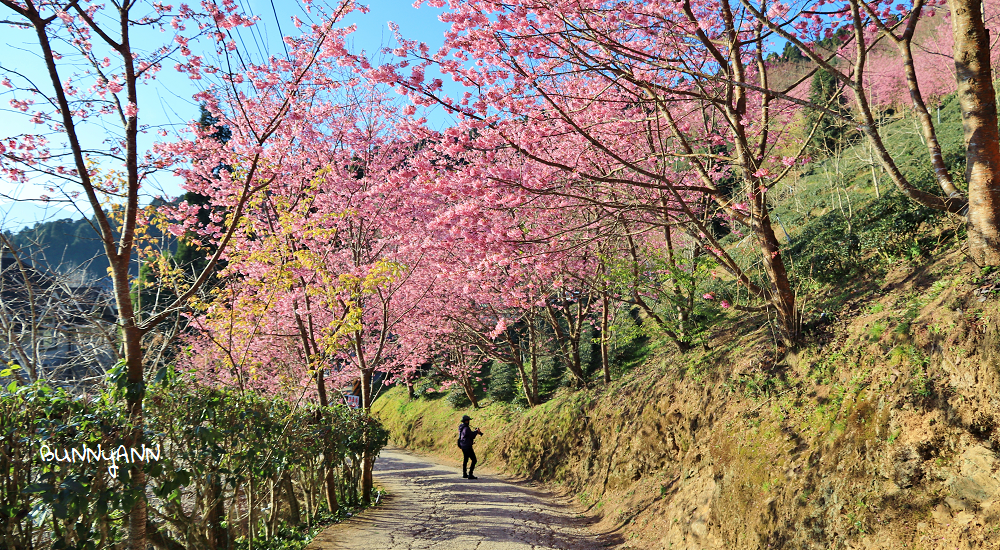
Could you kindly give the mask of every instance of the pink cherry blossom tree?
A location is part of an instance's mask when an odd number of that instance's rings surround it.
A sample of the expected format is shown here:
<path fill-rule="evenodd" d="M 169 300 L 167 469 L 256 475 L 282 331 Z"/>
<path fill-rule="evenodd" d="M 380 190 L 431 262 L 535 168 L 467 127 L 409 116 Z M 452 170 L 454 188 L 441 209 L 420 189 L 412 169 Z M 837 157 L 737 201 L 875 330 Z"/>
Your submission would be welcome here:
<path fill-rule="evenodd" d="M 214 344 L 219 351 L 200 370 L 215 369 L 237 385 L 259 375 L 257 388 L 272 391 L 307 388 L 323 406 L 329 403 L 328 382 L 338 389 L 359 381 L 362 409 L 369 410 L 377 388 L 376 372 L 389 380 L 412 371 L 430 355 L 435 316 L 441 313 L 441 256 L 447 253 L 446 240 L 433 240 L 429 226 L 440 200 L 424 195 L 415 187 L 426 167 L 417 165 L 419 143 L 426 135 L 422 122 L 402 113 L 392 99 L 376 87 L 356 79 L 332 109 L 304 122 L 298 140 L 302 163 L 288 168 L 281 180 L 273 183 L 233 238 L 227 258 L 225 299 L 212 305 L 199 324 L 202 331 L 193 338 L 201 348 Z M 362 498 L 370 499 L 372 456 L 365 455 L 362 476 Z M 212 197 L 213 204 L 224 205 L 226 196 L 215 189 L 198 190 Z"/>
<path fill-rule="evenodd" d="M 781 158 L 774 146 L 789 136 L 779 125 L 791 119 L 794 104 L 766 93 L 769 67 L 764 62 L 769 35 L 762 24 L 747 24 L 723 2 L 652 2 L 612 8 L 599 1 L 572 3 L 452 2 L 443 18 L 454 25 L 444 48 L 432 54 L 422 45 L 401 39 L 397 54 L 407 57 L 403 63 L 374 70 L 375 77 L 404 88 L 418 104 L 441 104 L 464 117 L 464 132 L 475 136 L 475 150 L 495 150 L 496 157 L 511 149 L 538 168 L 537 173 L 559 173 L 557 178 L 532 177 L 519 185 L 535 193 L 566 193 L 612 210 L 654 213 L 695 241 L 758 300 L 757 306 L 772 312 L 787 341 L 798 339 L 798 316 L 794 296 L 768 212 L 767 193 L 800 157 Z M 729 255 L 707 220 L 721 214 L 753 235 L 760 253 L 758 267 L 742 264 Z M 449 98 L 440 92 L 441 83 L 423 78 L 431 64 L 469 87 L 463 98 Z M 720 181 L 730 175 L 740 181 L 735 194 L 720 187 Z M 754 270 L 760 268 L 768 284 L 759 285 Z M 569 182 L 568 188 L 553 190 L 552 181 Z M 490 176 L 502 182 L 503 173 Z"/>

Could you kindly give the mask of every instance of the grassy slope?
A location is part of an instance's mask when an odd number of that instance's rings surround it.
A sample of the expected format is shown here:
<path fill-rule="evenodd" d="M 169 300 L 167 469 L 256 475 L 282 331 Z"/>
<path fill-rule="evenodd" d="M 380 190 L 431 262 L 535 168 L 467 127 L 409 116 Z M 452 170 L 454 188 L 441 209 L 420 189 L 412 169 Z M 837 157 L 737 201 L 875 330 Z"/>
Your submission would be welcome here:
<path fill-rule="evenodd" d="M 869 145 L 856 136 L 850 145 L 805 167 L 803 171 L 788 178 L 770 192 L 775 211 L 790 234 L 794 235 L 812 219 L 835 210 L 841 210 L 846 214 L 858 210 L 866 203 L 891 191 L 893 186 L 884 170 L 873 157 Z M 882 129 L 884 140 L 904 174 L 920 183 L 932 184 L 932 169 L 928 159 L 926 146 L 911 115 L 901 118 L 890 118 Z M 964 170 L 964 144 L 959 104 L 953 95 L 942 100 L 940 116 L 942 122 L 936 125 L 937 136 L 947 163 Z M 872 178 L 871 164 L 876 164 L 874 174 L 879 184 L 877 190 Z M 964 188 L 963 175 L 953 174 L 958 177 L 958 185 Z"/>
<path fill-rule="evenodd" d="M 391 389 L 373 403 L 373 412 L 386 426 L 392 434 L 392 444 L 435 454 L 449 461 L 459 461 L 463 455 L 457 447 L 458 427 L 462 415 L 467 414 L 474 418 L 470 425 L 480 428 L 485 434 L 476 441 L 477 456 L 481 464 L 496 463 L 494 452 L 497 434 L 502 434 L 521 413 L 517 408 L 505 403 L 489 403 L 479 410 L 469 409 L 455 410 L 443 396 L 433 398 L 407 399 L 406 387 L 398 386 Z"/>

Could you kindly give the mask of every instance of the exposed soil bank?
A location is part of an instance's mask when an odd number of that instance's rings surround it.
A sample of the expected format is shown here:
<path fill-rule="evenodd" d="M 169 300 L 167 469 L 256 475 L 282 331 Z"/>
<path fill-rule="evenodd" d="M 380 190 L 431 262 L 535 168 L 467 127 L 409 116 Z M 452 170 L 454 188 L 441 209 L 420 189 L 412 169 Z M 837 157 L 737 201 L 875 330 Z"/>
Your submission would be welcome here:
<path fill-rule="evenodd" d="M 687 549 L 844 548 L 992 548 L 1000 546 L 1000 342 L 996 296 L 985 291 L 998 283 L 981 279 L 952 256 L 912 272 L 891 274 L 882 287 L 847 297 L 837 322 L 819 329 L 805 348 L 780 356 L 764 331 L 716 335 L 711 351 L 681 356 L 666 350 L 630 376 L 607 387 L 564 393 L 542 406 L 525 412 L 500 403 L 470 413 L 487 434 L 477 442 L 482 457 L 510 473 L 564 486 L 601 518 L 601 530 L 620 528 L 630 547 Z M 395 390 L 376 402 L 376 414 L 388 425 L 396 444 L 453 456 L 459 415 L 444 399 L 409 401 L 405 391 Z"/>

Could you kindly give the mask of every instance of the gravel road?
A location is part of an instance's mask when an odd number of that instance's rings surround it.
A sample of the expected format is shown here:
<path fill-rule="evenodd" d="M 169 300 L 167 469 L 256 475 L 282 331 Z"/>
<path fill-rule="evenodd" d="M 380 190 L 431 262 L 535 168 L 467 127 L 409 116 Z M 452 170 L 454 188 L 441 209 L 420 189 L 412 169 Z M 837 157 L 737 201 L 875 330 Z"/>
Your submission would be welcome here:
<path fill-rule="evenodd" d="M 486 469 L 477 470 L 478 480 L 463 480 L 458 466 L 446 466 L 430 458 L 394 449 L 382 450 L 375 467 L 375 482 L 390 491 L 386 502 L 346 522 L 332 526 L 316 537 L 306 550 L 594 550 L 613 547 L 616 540 L 608 536 L 598 536 L 587 529 L 588 521 L 579 514 L 568 499 L 555 496 L 534 483 L 513 480 Z"/>

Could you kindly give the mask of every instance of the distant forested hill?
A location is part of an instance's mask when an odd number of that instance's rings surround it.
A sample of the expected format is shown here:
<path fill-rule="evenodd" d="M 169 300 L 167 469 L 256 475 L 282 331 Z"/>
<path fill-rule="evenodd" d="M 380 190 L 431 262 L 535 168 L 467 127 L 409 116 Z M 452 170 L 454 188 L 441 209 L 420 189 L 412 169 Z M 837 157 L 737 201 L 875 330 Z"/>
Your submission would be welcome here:
<path fill-rule="evenodd" d="M 83 265 L 89 274 L 96 277 L 105 277 L 107 265 L 103 249 L 95 231 L 92 220 L 67 218 L 46 222 L 40 222 L 31 227 L 25 228 L 16 233 L 5 232 L 13 244 L 23 251 L 23 254 L 31 258 L 33 263 L 68 269 Z"/>
<path fill-rule="evenodd" d="M 32 227 L 27 227 L 15 233 L 4 232 L 14 245 L 22 250 L 23 255 L 30 258 L 34 264 L 44 265 L 64 271 L 69 271 L 77 267 L 84 267 L 89 275 L 98 278 L 107 277 L 108 264 L 99 238 L 94 219 L 64 219 L 37 223 Z M 132 269 L 133 275 L 137 274 L 137 264 L 133 264 Z M 172 251 L 176 244 L 171 243 L 169 247 Z"/>

